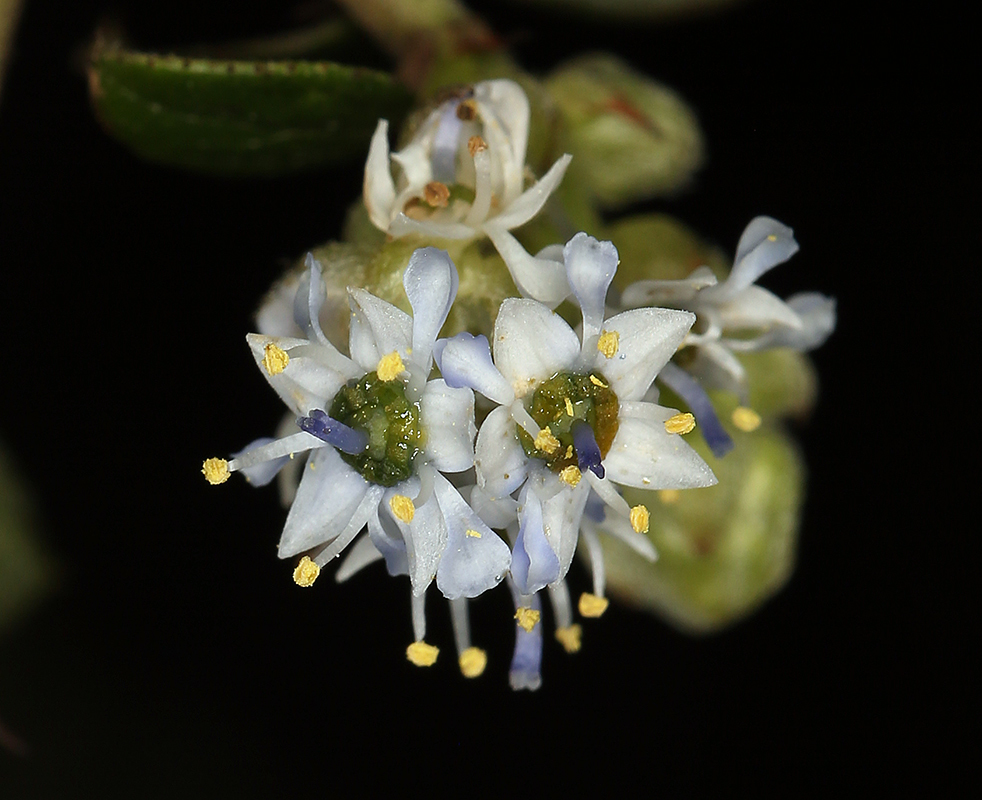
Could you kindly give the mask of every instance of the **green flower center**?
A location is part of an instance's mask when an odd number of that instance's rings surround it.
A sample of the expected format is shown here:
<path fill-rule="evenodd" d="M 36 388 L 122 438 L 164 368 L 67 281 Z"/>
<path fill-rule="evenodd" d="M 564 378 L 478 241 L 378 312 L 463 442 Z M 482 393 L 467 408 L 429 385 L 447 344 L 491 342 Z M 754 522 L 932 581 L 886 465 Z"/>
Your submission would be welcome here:
<path fill-rule="evenodd" d="M 420 405 L 407 399 L 403 383 L 398 380 L 383 381 L 373 372 L 348 382 L 337 394 L 328 412 L 331 417 L 354 429 L 362 431 L 368 436 L 368 445 L 365 451 L 355 456 L 338 451 L 341 457 L 369 482 L 390 487 L 410 477 L 414 460 L 423 449 L 423 435 L 420 420 Z"/>
<path fill-rule="evenodd" d="M 616 395 L 609 387 L 607 380 L 598 372 L 583 374 L 561 372 L 540 384 L 532 394 L 529 413 L 543 432 L 535 441 L 522 428 L 518 428 L 520 440 L 527 455 L 544 460 L 552 471 L 560 474 L 566 467 L 578 465 L 572 430 L 575 423 L 584 421 L 591 427 L 602 457 L 607 455 L 617 432 L 619 403 Z"/>

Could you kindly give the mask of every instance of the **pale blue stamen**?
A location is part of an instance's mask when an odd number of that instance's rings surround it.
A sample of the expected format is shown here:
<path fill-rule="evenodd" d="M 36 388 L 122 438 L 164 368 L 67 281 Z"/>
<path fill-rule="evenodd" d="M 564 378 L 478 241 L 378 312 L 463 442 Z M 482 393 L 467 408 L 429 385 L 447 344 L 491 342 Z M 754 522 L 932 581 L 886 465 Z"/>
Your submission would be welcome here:
<path fill-rule="evenodd" d="M 723 427 L 708 395 L 695 379 L 681 368 L 670 362 L 664 366 L 657 377 L 683 399 L 696 419 L 700 430 L 714 455 L 719 459 L 733 448 L 734 443 Z"/>
<path fill-rule="evenodd" d="M 368 445 L 368 436 L 365 432 L 354 429 L 332 418 L 325 411 L 318 409 L 313 409 L 308 416 L 299 418 L 296 423 L 304 431 L 326 442 L 342 452 L 352 455 L 357 455 L 365 451 Z"/>
<path fill-rule="evenodd" d="M 518 624 L 515 625 L 516 635 L 515 647 L 509 671 L 509 683 L 513 690 L 527 689 L 534 692 L 541 686 L 541 666 L 543 643 L 542 632 L 543 624 L 541 620 L 528 632 Z M 516 607 L 530 608 L 541 613 L 541 601 L 537 593 L 530 596 L 514 596 Z"/>
<path fill-rule="evenodd" d="M 575 452 L 577 456 L 578 465 L 581 473 L 589 469 L 599 478 L 604 478 L 605 472 L 602 462 L 601 453 L 592 428 L 588 423 L 581 421 L 576 421 L 571 428 Z"/>

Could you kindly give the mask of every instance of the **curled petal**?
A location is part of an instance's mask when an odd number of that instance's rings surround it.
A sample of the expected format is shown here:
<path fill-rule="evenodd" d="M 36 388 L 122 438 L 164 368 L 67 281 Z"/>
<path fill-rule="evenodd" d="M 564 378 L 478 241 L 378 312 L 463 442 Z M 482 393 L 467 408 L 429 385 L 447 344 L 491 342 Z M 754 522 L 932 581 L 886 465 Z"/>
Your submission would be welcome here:
<path fill-rule="evenodd" d="M 364 176 L 363 195 L 365 205 L 372 223 L 381 230 L 387 230 L 395 203 L 396 191 L 389 164 L 388 125 L 387 120 L 379 120 L 378 124 L 372 138 L 366 163 Z"/>
<path fill-rule="evenodd" d="M 541 210 L 550 196 L 559 185 L 572 158 L 568 153 L 559 158 L 542 178 L 507 206 L 503 213 L 493 218 L 495 224 L 498 228 L 508 231 L 523 225 L 537 215 Z"/>
<path fill-rule="evenodd" d="M 413 318 L 394 306 L 361 289 L 349 288 L 349 302 L 352 313 L 350 324 L 350 350 L 352 358 L 366 371 L 373 371 L 381 358 L 395 351 L 407 359 L 412 346 Z"/>
<path fill-rule="evenodd" d="M 405 271 L 403 281 L 405 290 L 413 311 L 412 336 L 412 359 L 428 371 L 432 350 L 437 336 L 447 317 L 457 293 L 459 280 L 457 271 L 447 252 L 430 246 L 414 250 Z"/>
<path fill-rule="evenodd" d="M 455 388 L 467 387 L 502 405 L 509 405 L 514 399 L 514 394 L 509 384 L 494 365 L 491 356 L 487 338 L 482 335 L 475 336 L 464 331 L 448 340 L 440 340 L 435 351 L 438 365 L 447 385 Z"/>
<path fill-rule="evenodd" d="M 733 268 L 725 282 L 705 291 L 717 302 L 732 298 L 738 292 L 754 283 L 758 278 L 773 267 L 786 261 L 798 251 L 799 247 L 793 236 L 793 230 L 776 220 L 766 216 L 759 216 L 752 220 L 744 231 L 739 241 Z"/>
<path fill-rule="evenodd" d="M 559 558 L 546 537 L 543 519 L 543 507 L 537 495 L 526 487 L 519 509 L 519 531 L 512 554 L 511 575 L 520 592 L 525 595 L 531 595 L 559 578 L 561 568 Z"/>
<path fill-rule="evenodd" d="M 560 304 L 570 293 L 563 263 L 551 257 L 554 253 L 549 249 L 549 256 L 531 256 L 512 234 L 494 219 L 485 225 L 485 232 L 492 242 L 505 263 L 520 293 L 525 297 L 531 298 L 551 308 Z"/>
<path fill-rule="evenodd" d="M 594 346 L 602 327 L 607 292 L 616 271 L 619 260 L 618 253 L 612 242 L 607 241 L 601 242 L 581 231 L 568 241 L 564 248 L 564 262 L 569 285 L 581 309 L 583 321 L 582 341 L 584 349 L 589 345 Z"/>

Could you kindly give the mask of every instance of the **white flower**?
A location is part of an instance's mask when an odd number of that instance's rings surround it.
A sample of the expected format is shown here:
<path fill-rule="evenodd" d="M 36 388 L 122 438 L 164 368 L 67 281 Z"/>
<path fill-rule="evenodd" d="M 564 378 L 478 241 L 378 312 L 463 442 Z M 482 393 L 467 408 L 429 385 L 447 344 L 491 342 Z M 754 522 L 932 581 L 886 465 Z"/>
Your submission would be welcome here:
<path fill-rule="evenodd" d="M 698 267 L 686 280 L 640 280 L 626 288 L 620 303 L 625 309 L 650 304 L 690 310 L 698 315 L 697 331 L 687 336 L 683 346 L 696 348 L 696 356 L 687 369 L 709 386 L 733 391 L 745 404 L 747 397 L 746 375 L 734 352 L 756 351 L 773 347 L 787 347 L 804 351 L 820 346 L 835 327 L 835 301 L 816 292 L 796 295 L 786 302 L 754 283 L 759 277 L 774 267 L 788 260 L 799 248 L 790 228 L 769 217 L 761 216 L 751 221 L 740 238 L 732 270 L 721 284 L 707 266 Z"/>
<path fill-rule="evenodd" d="M 209 458 L 204 470 L 210 482 L 222 482 L 229 472 L 242 471 L 257 484 L 266 482 L 296 454 L 310 453 L 279 543 L 279 557 L 287 558 L 306 553 L 295 574 L 298 584 L 310 585 L 322 567 L 341 552 L 367 526 L 368 538 L 354 548 L 345 572 L 383 556 L 391 574 L 409 574 L 413 595 L 413 619 L 417 642 L 408 653 L 418 663 L 424 663 L 432 647 L 424 644 L 423 593 L 433 578 L 448 599 L 473 597 L 498 583 L 510 565 L 509 547 L 480 520 L 443 473 L 461 473 L 473 467 L 474 394 L 467 388 L 451 388 L 442 380 L 428 380 L 437 335 L 446 318 L 457 291 L 457 272 L 446 253 L 429 247 L 415 250 L 404 274 L 404 286 L 414 313 L 412 317 L 362 289 L 350 289 L 350 356 L 342 355 L 323 335 L 317 318 L 325 295 L 318 262 L 308 256 L 308 273 L 299 286 L 294 319 L 307 338 L 251 334 L 246 338 L 265 377 L 297 418 L 299 430 L 275 440 L 262 440 L 228 462 Z"/>
<path fill-rule="evenodd" d="M 396 239 L 410 235 L 458 240 L 488 236 L 499 251 L 522 294 L 555 306 L 569 294 L 561 264 L 545 255 L 531 257 L 509 232 L 534 218 L 561 181 L 572 156 L 562 155 L 538 182 L 525 189 L 525 161 L 529 127 L 529 102 L 522 88 L 511 80 L 494 80 L 476 84 L 472 90 L 443 102 L 423 123 L 408 146 L 390 156 L 387 121 L 380 119 L 371 143 L 364 176 L 364 200 L 371 222 Z M 389 160 L 397 166 L 398 180 L 393 179 Z"/>
<path fill-rule="evenodd" d="M 564 579 L 576 549 L 585 507 L 592 491 L 630 526 L 636 538 L 647 528 L 647 510 L 640 506 L 631 510 L 616 485 L 651 489 L 704 487 L 717 482 L 711 469 L 678 435 L 691 429 L 690 417 L 641 399 L 683 340 L 695 318 L 690 312 L 651 308 L 633 309 L 604 320 L 605 297 L 618 262 L 614 246 L 580 233 L 566 244 L 563 253 L 568 280 L 582 311 L 583 324 L 580 338 L 565 321 L 542 304 L 530 299 L 508 299 L 502 304 L 493 330 L 493 361 L 487 339 L 463 334 L 441 343 L 436 354 L 447 385 L 472 388 L 497 404 L 482 424 L 476 446 L 477 487 L 471 502 L 488 517 L 504 517 L 517 492 L 517 520 L 510 528 L 514 540 L 510 577 L 519 612 L 527 617 L 538 608 L 534 595 L 548 585 L 561 629 L 568 628 L 571 615 Z M 537 686 L 534 625 L 519 630 L 511 681 L 517 689 Z M 586 595 L 581 600 L 581 613 L 598 616 L 607 602 L 600 596 Z"/>

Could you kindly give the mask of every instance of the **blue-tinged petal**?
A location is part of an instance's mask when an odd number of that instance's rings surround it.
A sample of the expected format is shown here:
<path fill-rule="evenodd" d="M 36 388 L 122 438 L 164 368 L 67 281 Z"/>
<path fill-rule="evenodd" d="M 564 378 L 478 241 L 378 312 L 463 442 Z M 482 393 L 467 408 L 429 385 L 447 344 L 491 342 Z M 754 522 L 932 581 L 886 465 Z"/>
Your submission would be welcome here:
<path fill-rule="evenodd" d="M 799 247 L 793 236 L 792 229 L 771 217 L 759 216 L 752 220 L 743 233 L 739 241 L 733 268 L 727 279 L 716 287 L 705 290 L 716 301 L 732 298 L 737 292 L 754 283 L 759 277 L 772 268 L 786 261 L 798 251 Z"/>
<path fill-rule="evenodd" d="M 821 346 L 836 327 L 836 300 L 819 293 L 807 292 L 788 297 L 787 306 L 799 317 L 800 327 L 796 329 L 776 328 L 750 340 L 727 340 L 727 345 L 734 350 L 743 351 L 754 351 L 778 347 L 785 347 L 800 351 L 808 351 Z"/>
<path fill-rule="evenodd" d="M 356 288 L 349 288 L 349 303 L 352 313 L 350 321 L 350 356 L 367 372 L 375 370 L 381 358 L 397 351 L 403 359 L 408 359 L 412 344 L 412 318 L 399 309 L 364 290 Z"/>
<path fill-rule="evenodd" d="M 427 382 L 420 401 L 422 426 L 425 433 L 425 452 L 430 463 L 442 472 L 460 473 L 474 465 L 474 439 L 477 433 L 474 415 L 474 395 L 470 389 L 449 387 L 443 380 L 438 379 Z"/>
<path fill-rule="evenodd" d="M 448 386 L 455 387 L 468 387 L 501 405 L 509 405 L 514 399 L 514 394 L 509 384 L 494 365 L 491 356 L 489 344 L 486 337 L 463 332 L 449 339 L 438 341 L 435 353 L 438 366 Z"/>
<path fill-rule="evenodd" d="M 339 454 L 331 447 L 323 447 L 310 458 L 304 472 L 295 498 L 289 512 L 279 544 L 279 558 L 287 558 L 331 541 L 343 531 L 359 507 L 369 489 L 369 484 L 340 458 Z"/>
<path fill-rule="evenodd" d="M 521 486 L 527 476 L 529 465 L 529 459 L 519 441 L 516 426 L 507 407 L 499 406 L 488 415 L 479 429 L 475 446 L 475 463 L 478 485 L 482 487 L 491 499 L 497 499 L 509 495 Z"/>
<path fill-rule="evenodd" d="M 414 250 L 404 273 L 403 284 L 413 312 L 412 335 L 412 360 L 428 370 L 434 342 L 447 317 L 458 290 L 458 274 L 455 266 L 446 251 L 431 247 Z"/>
<path fill-rule="evenodd" d="M 717 480 L 709 466 L 684 440 L 682 435 L 667 433 L 664 422 L 679 412 L 649 403 L 635 402 L 622 405 L 617 433 L 605 461 L 607 479 L 626 486 L 648 489 L 680 489 L 704 487 L 716 484 Z"/>
<path fill-rule="evenodd" d="M 570 487 L 556 475 L 547 469 L 540 469 L 529 477 L 528 495 L 536 494 L 541 502 L 541 508 L 543 531 L 546 539 L 558 558 L 559 572 L 555 580 L 564 578 L 569 568 L 576 549 L 580 525 L 590 490 L 589 482 L 583 479 L 574 487 Z"/>
<path fill-rule="evenodd" d="M 531 595 L 559 578 L 561 567 L 559 558 L 546 536 L 543 519 L 543 506 L 537 495 L 526 487 L 519 504 L 519 531 L 512 554 L 511 575 L 520 592 L 525 595 Z"/>
<path fill-rule="evenodd" d="M 610 358 L 598 351 L 594 358 L 595 369 L 600 370 L 620 400 L 636 400 L 644 396 L 655 377 L 676 352 L 695 320 L 695 315 L 686 311 L 656 308 L 640 308 L 623 312 L 607 320 L 602 327 L 605 332 L 617 334 L 617 350 Z"/>
<path fill-rule="evenodd" d="M 580 231 L 567 242 L 564 248 L 564 262 L 569 285 L 581 309 L 583 322 L 582 338 L 584 350 L 595 347 L 603 322 L 607 292 L 616 271 L 619 260 L 618 253 L 612 242 L 606 241 L 602 242 Z"/>
<path fill-rule="evenodd" d="M 493 333 L 493 348 L 495 365 L 512 387 L 516 397 L 522 397 L 536 387 L 538 383 L 575 364 L 580 353 L 580 343 L 575 333 L 563 319 L 542 304 L 533 300 L 507 298 L 500 306 Z"/>
<path fill-rule="evenodd" d="M 435 485 L 436 499 L 443 513 L 448 532 L 448 540 L 437 571 L 437 586 L 445 596 L 451 599 L 462 597 L 472 598 L 497 585 L 508 570 L 511 563 L 511 553 L 507 544 L 485 524 L 463 499 L 457 490 L 443 476 L 438 476 Z"/>

